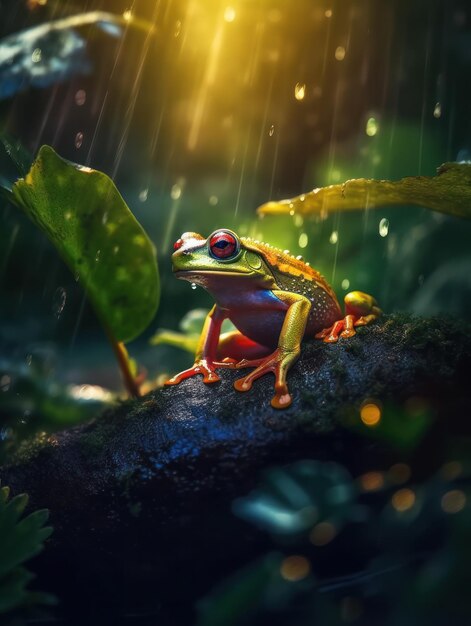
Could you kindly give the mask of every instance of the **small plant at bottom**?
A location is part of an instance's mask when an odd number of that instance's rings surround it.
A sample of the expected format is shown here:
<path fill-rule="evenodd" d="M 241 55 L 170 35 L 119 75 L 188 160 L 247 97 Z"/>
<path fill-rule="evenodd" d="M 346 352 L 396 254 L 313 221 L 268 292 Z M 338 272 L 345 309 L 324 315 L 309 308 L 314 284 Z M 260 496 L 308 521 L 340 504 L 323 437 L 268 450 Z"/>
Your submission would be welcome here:
<path fill-rule="evenodd" d="M 35 511 L 24 517 L 23 515 L 28 502 L 28 496 L 24 493 L 9 499 L 10 492 L 9 487 L 0 487 L 0 623 L 4 623 L 5 615 L 14 612 L 23 611 L 39 605 L 55 605 L 56 599 L 50 594 L 28 590 L 28 585 L 35 576 L 23 564 L 43 550 L 45 540 L 52 534 L 52 527 L 45 526 L 50 512 L 44 509 Z"/>

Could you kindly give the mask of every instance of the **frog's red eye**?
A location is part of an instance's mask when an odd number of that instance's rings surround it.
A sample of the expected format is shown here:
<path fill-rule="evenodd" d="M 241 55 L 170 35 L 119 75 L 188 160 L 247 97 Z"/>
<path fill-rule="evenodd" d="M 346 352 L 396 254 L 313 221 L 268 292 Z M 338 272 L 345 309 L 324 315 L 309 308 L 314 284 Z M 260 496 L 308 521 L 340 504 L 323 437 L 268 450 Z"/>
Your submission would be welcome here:
<path fill-rule="evenodd" d="M 175 251 L 179 249 L 183 246 L 183 242 L 184 243 L 182 238 L 180 238 L 174 243 L 174 247 L 173 245 Z"/>
<path fill-rule="evenodd" d="M 220 259 L 227 259 L 236 255 L 239 249 L 239 244 L 237 238 L 231 232 L 225 231 L 217 231 L 210 237 L 209 244 L 209 250 L 213 257 Z"/>

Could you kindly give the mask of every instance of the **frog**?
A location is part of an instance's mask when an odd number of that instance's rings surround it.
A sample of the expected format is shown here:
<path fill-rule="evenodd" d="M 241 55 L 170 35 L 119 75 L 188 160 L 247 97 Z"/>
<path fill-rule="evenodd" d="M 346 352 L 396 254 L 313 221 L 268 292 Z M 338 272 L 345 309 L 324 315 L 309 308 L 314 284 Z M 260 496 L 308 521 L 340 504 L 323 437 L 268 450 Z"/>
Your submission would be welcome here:
<path fill-rule="evenodd" d="M 275 375 L 274 394 L 270 405 L 276 409 L 284 409 L 290 406 L 293 399 L 287 381 L 288 372 L 300 356 L 302 340 L 317 339 L 330 344 L 355 336 L 357 327 L 368 325 L 382 314 L 374 297 L 361 291 L 352 291 L 346 294 L 343 314 L 335 293 L 324 277 L 300 257 L 261 241 L 239 236 L 232 230 L 221 228 L 206 237 L 194 232 L 186 232 L 175 242 L 172 257 L 173 272 L 175 277 L 203 287 L 216 302 L 205 319 L 192 367 L 181 372 L 166 381 L 165 385 L 175 385 L 190 377 L 202 374 L 205 385 L 221 381 L 217 370 L 224 368 L 236 369 L 253 368 L 250 372 L 233 382 L 238 392 L 248 392 L 256 380 L 267 374 Z M 231 321 L 236 330 L 225 333 L 221 332 L 222 323 L 227 319 Z"/>

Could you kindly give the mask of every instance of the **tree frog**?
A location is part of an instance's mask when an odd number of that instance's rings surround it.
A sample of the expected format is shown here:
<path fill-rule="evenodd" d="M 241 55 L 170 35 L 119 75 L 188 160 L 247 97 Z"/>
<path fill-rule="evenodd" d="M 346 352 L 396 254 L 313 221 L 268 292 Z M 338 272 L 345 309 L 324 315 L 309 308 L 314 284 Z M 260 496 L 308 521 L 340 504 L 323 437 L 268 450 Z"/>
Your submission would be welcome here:
<path fill-rule="evenodd" d="M 189 377 L 202 374 L 204 383 L 214 383 L 220 380 L 216 370 L 220 368 L 254 368 L 250 373 L 235 381 L 234 388 L 242 392 L 250 391 L 254 381 L 267 373 L 275 375 L 275 394 L 271 401 L 273 407 L 279 409 L 288 407 L 293 402 L 287 383 L 287 373 L 299 356 L 303 338 L 317 338 L 329 343 L 353 336 L 357 326 L 369 324 L 381 314 L 375 299 L 369 295 L 356 290 L 345 295 L 345 316 L 341 311 L 336 295 L 322 275 L 301 259 L 262 242 L 243 237 L 228 229 L 219 229 L 206 238 L 194 232 L 186 232 L 175 243 L 172 258 L 173 270 L 176 277 L 200 285 L 211 294 L 216 303 L 205 320 L 193 366 L 167 381 L 167 385 L 177 384 Z M 221 326 L 227 317 L 238 330 L 221 335 Z"/>

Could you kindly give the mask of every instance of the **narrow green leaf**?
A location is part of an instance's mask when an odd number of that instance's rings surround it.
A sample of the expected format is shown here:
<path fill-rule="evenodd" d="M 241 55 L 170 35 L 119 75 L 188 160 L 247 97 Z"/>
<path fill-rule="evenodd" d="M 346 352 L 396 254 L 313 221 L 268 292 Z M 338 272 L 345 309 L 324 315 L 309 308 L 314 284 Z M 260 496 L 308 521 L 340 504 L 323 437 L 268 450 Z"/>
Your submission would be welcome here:
<path fill-rule="evenodd" d="M 354 210 L 394 205 L 417 205 L 458 217 L 471 219 L 471 164 L 450 162 L 442 165 L 438 168 L 436 177 L 420 176 L 407 177 L 397 181 L 366 179 L 353 179 L 340 184 L 319 188 L 293 198 L 279 201 L 271 201 L 260 206 L 257 211 L 260 215 L 279 214 L 317 214 L 324 215 L 333 210 Z"/>
<path fill-rule="evenodd" d="M 28 502 L 28 498 L 27 494 L 20 494 L 12 498 L 8 503 L 5 508 L 8 512 L 14 524 L 21 515 L 26 507 Z"/>
<path fill-rule="evenodd" d="M 103 173 L 73 164 L 59 157 L 51 147 L 43 146 L 26 177 L 17 181 L 13 187 L 13 197 L 15 202 L 47 235 L 85 289 L 101 321 L 116 341 L 127 342 L 138 336 L 149 324 L 157 309 L 160 291 L 155 250 L 150 240 L 127 206 L 111 179 Z"/>
<path fill-rule="evenodd" d="M 0 614 L 10 611 L 22 605 L 26 602 L 28 594 L 26 587 L 28 584 L 34 577 L 29 571 L 23 568 L 16 568 L 9 572 L 7 576 L 0 578 Z"/>
<path fill-rule="evenodd" d="M 0 614 L 22 607 L 40 603 L 50 603 L 53 598 L 45 594 L 28 591 L 27 586 L 33 576 L 28 570 L 22 567 L 23 563 L 40 552 L 43 548 L 44 541 L 50 536 L 52 528 L 43 526 L 50 514 L 45 509 L 32 512 L 24 518 L 20 519 L 29 498 L 24 494 L 19 495 L 8 502 L 8 489 L 4 487 L 0 491 L 1 495 L 0 500 Z"/>

